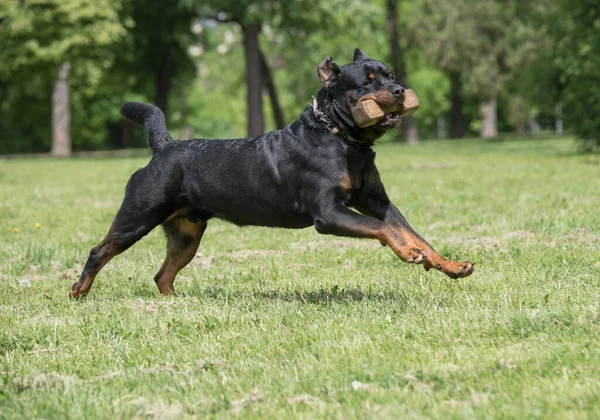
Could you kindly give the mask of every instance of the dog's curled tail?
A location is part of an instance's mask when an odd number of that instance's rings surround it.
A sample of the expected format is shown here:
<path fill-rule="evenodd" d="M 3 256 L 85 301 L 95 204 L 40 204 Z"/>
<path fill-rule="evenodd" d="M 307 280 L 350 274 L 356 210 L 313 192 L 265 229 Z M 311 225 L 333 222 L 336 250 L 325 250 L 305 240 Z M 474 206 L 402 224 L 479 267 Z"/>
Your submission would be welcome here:
<path fill-rule="evenodd" d="M 133 122 L 143 126 L 145 131 L 149 134 L 149 146 L 154 153 L 164 146 L 168 142 L 173 140 L 167 130 L 164 113 L 157 107 L 148 103 L 138 102 L 126 102 L 122 107 L 120 112 L 123 117 Z"/>

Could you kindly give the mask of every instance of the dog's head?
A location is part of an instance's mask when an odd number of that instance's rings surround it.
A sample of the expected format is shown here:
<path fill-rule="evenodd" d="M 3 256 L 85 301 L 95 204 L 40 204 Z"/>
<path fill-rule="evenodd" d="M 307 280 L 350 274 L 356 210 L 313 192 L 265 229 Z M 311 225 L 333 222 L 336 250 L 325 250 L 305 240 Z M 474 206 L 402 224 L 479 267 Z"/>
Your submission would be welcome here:
<path fill-rule="evenodd" d="M 399 109 L 399 105 L 403 104 L 406 90 L 395 82 L 393 73 L 388 66 L 381 62 L 370 58 L 357 48 L 354 53 L 353 61 L 341 67 L 336 64 L 331 57 L 325 58 L 318 67 L 318 74 L 323 87 L 318 95 L 319 107 L 325 110 L 340 128 L 368 140 L 374 140 L 380 137 L 390 130 L 400 125 L 400 113 L 395 111 L 385 113 L 384 117 L 376 124 L 370 127 L 360 128 L 352 116 L 352 108 L 362 101 L 373 99 L 383 109 Z M 322 104 L 323 100 L 329 103 Z"/>

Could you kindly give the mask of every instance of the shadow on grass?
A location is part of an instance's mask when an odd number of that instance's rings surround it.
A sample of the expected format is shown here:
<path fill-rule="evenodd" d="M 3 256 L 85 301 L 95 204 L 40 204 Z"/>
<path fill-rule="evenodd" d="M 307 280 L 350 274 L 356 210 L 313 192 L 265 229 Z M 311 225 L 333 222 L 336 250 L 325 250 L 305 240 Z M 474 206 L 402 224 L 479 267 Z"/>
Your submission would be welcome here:
<path fill-rule="evenodd" d="M 237 289 L 220 286 L 208 286 L 193 284 L 188 287 L 178 287 L 176 299 L 197 298 L 200 304 L 211 301 L 239 305 L 256 305 L 278 303 L 298 303 L 306 305 L 320 305 L 325 306 L 333 304 L 350 305 L 362 302 L 369 303 L 383 303 L 393 306 L 395 310 L 406 311 L 414 307 L 445 307 L 452 306 L 452 301 L 445 297 L 435 297 L 414 289 L 409 292 L 399 289 L 395 290 L 385 289 L 370 289 L 364 290 L 353 288 L 345 289 L 335 285 L 330 288 L 321 288 L 313 290 L 267 290 L 254 288 L 244 289 Z M 91 294 L 92 299 L 97 298 L 101 300 L 118 301 L 133 299 L 148 301 L 154 301 L 158 299 L 172 299 L 160 295 L 154 287 L 138 286 L 119 294 L 108 296 L 101 290 Z M 91 298 L 87 297 L 82 300 Z"/>
<path fill-rule="evenodd" d="M 396 291 L 384 290 L 373 290 L 345 289 L 335 285 L 329 289 L 321 288 L 317 290 L 236 290 L 215 286 L 203 288 L 193 287 L 181 293 L 181 297 L 195 297 L 203 299 L 226 300 L 269 301 L 297 302 L 309 304 L 351 303 L 365 301 L 389 302 L 409 304 L 416 296 L 410 297 L 401 290 Z"/>

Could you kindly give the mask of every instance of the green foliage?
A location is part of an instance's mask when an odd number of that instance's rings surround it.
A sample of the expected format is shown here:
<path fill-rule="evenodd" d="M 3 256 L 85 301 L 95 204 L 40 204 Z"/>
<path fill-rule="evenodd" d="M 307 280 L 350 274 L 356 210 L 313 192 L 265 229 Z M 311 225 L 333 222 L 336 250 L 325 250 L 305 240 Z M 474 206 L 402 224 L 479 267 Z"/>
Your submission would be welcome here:
<path fill-rule="evenodd" d="M 530 80 L 530 84 L 523 83 L 523 71 L 535 61 L 536 57 L 545 51 L 547 40 L 547 32 L 533 17 L 535 9 L 546 1 L 526 2 L 515 0 L 503 2 L 488 0 L 474 2 L 469 0 L 446 0 L 442 1 L 420 0 L 413 9 L 413 18 L 407 21 L 409 29 L 434 66 L 448 74 L 453 73 L 459 74 L 462 84 L 462 93 L 473 103 L 491 98 L 500 98 L 503 105 L 510 110 L 506 113 L 509 124 L 522 125 L 527 122 L 533 113 L 532 106 L 523 100 L 523 96 L 529 96 L 519 91 L 530 89 L 536 84 L 536 80 Z M 475 117 L 472 121 L 472 127 L 480 123 Z"/>
<path fill-rule="evenodd" d="M 410 81 L 410 86 L 418 95 L 421 105 L 418 111 L 415 115 L 419 124 L 420 135 L 425 138 L 432 138 L 436 136 L 436 122 L 437 118 L 444 115 L 448 112 L 450 104 L 447 99 L 450 91 L 450 82 L 443 72 L 435 68 L 426 65 L 415 67 L 412 71 L 409 66 Z"/>
<path fill-rule="evenodd" d="M 127 140 L 121 134 L 118 111 L 123 101 L 133 99 L 156 102 L 160 76 L 164 68 L 164 51 L 168 47 L 173 61 L 170 65 L 171 82 L 167 116 L 170 130 L 192 127 L 195 136 L 238 137 L 246 134 L 245 61 L 240 25 L 261 22 L 260 44 L 272 72 L 286 123 L 293 121 L 320 87 L 315 68 L 324 57 L 331 54 L 341 65 L 351 60 L 353 48 L 360 47 L 374 58 L 386 61 L 389 54 L 385 1 L 344 0 L 289 2 L 234 0 L 186 0 L 153 2 L 151 6 L 143 0 L 9 0 L 0 4 L 0 61 L 0 153 L 49 150 L 50 134 L 50 99 L 58 67 L 65 61 L 71 62 L 70 95 L 72 115 L 72 137 L 76 150 L 144 145 L 141 129 Z M 399 35 L 408 70 L 409 86 L 417 92 L 423 106 L 415 116 L 422 137 L 435 137 L 437 118 L 449 114 L 450 73 L 460 75 L 466 120 L 474 130 L 480 125 L 478 103 L 491 97 L 498 98 L 499 128 L 524 130 L 534 117 L 548 129 L 554 122 L 554 107 L 559 100 L 563 105 L 566 128 L 589 140 L 588 148 L 598 143 L 600 97 L 598 63 L 598 16 L 594 3 L 544 0 L 522 1 L 419 0 L 399 2 Z M 269 100 L 265 95 L 264 106 L 267 130 L 275 128 Z"/>
<path fill-rule="evenodd" d="M 183 122 L 184 112 L 188 123 L 193 128 L 193 136 L 208 138 L 243 137 L 246 127 L 245 90 L 243 66 L 243 50 L 240 42 L 241 32 L 238 25 L 228 24 L 212 28 L 204 26 L 202 48 L 204 52 L 197 60 L 198 71 L 196 79 L 188 86 L 184 88 L 186 98 L 180 103 L 185 109 L 180 110 L 174 119 L 175 124 Z M 176 103 L 178 98 L 174 97 Z"/>
<path fill-rule="evenodd" d="M 71 64 L 70 82 L 73 87 L 71 97 L 75 147 L 87 142 L 100 143 L 105 135 L 104 130 L 105 119 L 94 124 L 83 111 L 87 100 L 94 98 L 103 90 L 104 76 L 114 63 L 116 57 L 112 47 L 120 43 L 126 35 L 126 29 L 119 15 L 122 9 L 122 1 L 106 0 L 39 0 L 23 2 L 11 0 L 1 9 L 0 37 L 3 41 L 0 58 L 4 65 L 0 67 L 0 104 L 6 113 L 3 117 L 5 123 L 0 128 L 0 151 L 26 151 L 49 147 L 50 100 L 54 81 L 60 65 L 65 61 Z"/>
<path fill-rule="evenodd" d="M 598 52 L 600 48 L 600 10 L 595 2 L 569 2 L 564 0 L 559 2 L 557 25 L 555 36 L 556 47 L 554 58 L 554 62 L 559 72 L 559 79 L 561 87 L 560 98 L 563 106 L 567 127 L 571 129 L 585 140 L 584 147 L 591 151 L 600 151 L 600 56 Z"/>

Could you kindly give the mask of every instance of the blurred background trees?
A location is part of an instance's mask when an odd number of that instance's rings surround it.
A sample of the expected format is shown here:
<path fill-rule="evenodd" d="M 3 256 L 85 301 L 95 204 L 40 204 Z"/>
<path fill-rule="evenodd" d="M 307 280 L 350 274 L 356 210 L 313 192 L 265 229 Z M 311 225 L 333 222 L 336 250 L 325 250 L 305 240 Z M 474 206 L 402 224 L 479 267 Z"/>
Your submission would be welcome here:
<path fill-rule="evenodd" d="M 598 150 L 600 121 L 600 1 L 537 0 L 525 1 L 467 0 L 345 0 L 286 2 L 267 0 L 157 0 L 149 3 L 141 0 L 5 0 L 0 7 L 0 153 L 49 152 L 65 156 L 71 151 L 145 146 L 144 134 L 119 118 L 119 107 L 126 99 L 153 102 L 166 112 L 169 126 L 175 137 L 239 137 L 258 134 L 291 123 L 320 88 L 315 68 L 326 55 L 331 55 L 341 64 L 350 61 L 355 46 L 392 66 L 400 81 L 417 92 L 423 105 L 413 119 L 404 121 L 402 130 L 386 137 L 390 140 L 414 142 L 430 138 L 476 136 L 494 138 L 500 133 L 566 130 L 582 137 L 585 148 Z"/>

